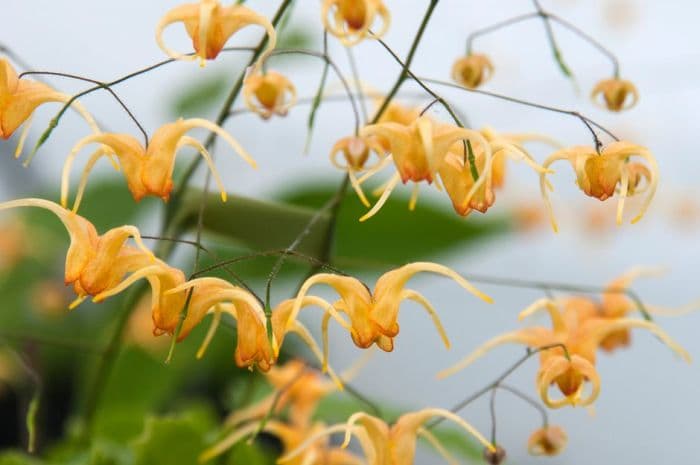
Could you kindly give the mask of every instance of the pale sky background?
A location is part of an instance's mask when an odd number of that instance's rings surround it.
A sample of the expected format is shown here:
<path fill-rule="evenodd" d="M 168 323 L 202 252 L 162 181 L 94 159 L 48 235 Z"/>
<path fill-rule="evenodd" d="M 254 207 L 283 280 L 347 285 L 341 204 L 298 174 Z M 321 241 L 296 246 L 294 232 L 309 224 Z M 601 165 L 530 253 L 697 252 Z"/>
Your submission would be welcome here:
<path fill-rule="evenodd" d="M 556 30 L 564 56 L 578 78 L 579 96 L 553 63 L 541 24 L 534 20 L 477 40 L 474 49 L 492 56 L 497 74 L 485 89 L 582 112 L 634 142 L 650 147 L 661 167 L 660 191 L 647 217 L 637 225 L 627 224 L 605 235 L 582 232 L 580 218 L 597 203 L 574 190 L 572 172 L 562 163 L 553 179 L 556 189 L 553 199 L 562 231 L 558 236 L 547 229 L 490 243 L 478 251 L 436 258 L 465 272 L 596 285 L 601 284 L 635 264 L 669 266 L 666 278 L 642 280 L 636 288 L 648 303 L 678 305 L 700 297 L 697 279 L 700 245 L 696 228 L 676 230 L 668 215 L 683 195 L 697 196 L 697 136 L 700 120 L 696 108 L 700 102 L 699 2 L 688 0 L 662 2 L 647 0 L 543 0 L 544 7 L 575 23 L 608 46 L 620 57 L 622 76 L 636 82 L 642 99 L 634 110 L 618 115 L 596 109 L 586 98 L 595 82 L 610 75 L 610 64 L 591 47 L 565 31 Z M 505 392 L 499 396 L 499 441 L 509 449 L 510 463 L 611 464 L 694 463 L 700 455 L 698 432 L 700 374 L 697 365 L 686 366 L 650 335 L 637 332 L 632 349 L 601 357 L 598 366 L 604 386 L 593 417 L 583 409 L 552 411 L 552 422 L 564 426 L 571 437 L 567 451 L 556 459 L 529 458 L 524 444 L 539 420 L 537 414 Z M 517 312 L 542 295 L 538 292 L 481 286 L 497 299 L 493 306 L 482 304 L 446 279 L 421 278 L 414 286 L 433 301 L 452 337 L 453 349 L 446 353 L 424 315 L 409 307 L 403 312 L 396 352 L 376 356 L 355 384 L 378 398 L 409 407 L 449 406 L 486 383 L 521 355 L 521 348 L 502 348 L 450 380 L 436 381 L 433 376 L 490 337 L 518 327 Z M 140 1 L 36 0 L 29 2 L 3 0 L 1 43 L 9 45 L 36 69 L 64 71 L 108 80 L 164 58 L 153 38 L 153 28 L 164 12 L 178 1 Z M 265 195 L 290 180 L 312 175 L 340 178 L 327 161 L 328 147 L 353 129 L 348 108 L 340 102 L 322 106 L 310 156 L 302 156 L 307 108 L 294 108 L 288 118 L 263 122 L 250 115 L 232 119 L 226 127 L 258 160 L 262 168 L 255 173 L 228 152 L 219 154 L 217 161 L 229 190 L 247 195 Z M 447 79 L 452 61 L 462 53 L 465 36 L 472 30 L 532 10 L 529 1 L 442 0 L 436 11 L 412 67 L 418 75 Z M 476 128 L 488 124 L 502 131 L 544 132 L 570 145 L 590 144 L 589 132 L 575 119 L 455 91 L 441 92 L 465 113 Z M 225 56 L 201 70 L 193 63 L 177 63 L 131 81 L 116 89 L 151 133 L 170 116 L 162 103 L 207 73 L 230 72 L 232 81 L 240 70 L 241 58 Z M 52 136 L 51 149 L 39 153 L 30 173 L 58 186 L 63 156 L 87 129 L 71 115 Z M 404 55 L 427 3 L 423 0 L 387 0 L 394 17 L 386 41 Z M 355 49 L 363 79 L 384 90 L 393 82 L 399 69 L 378 45 L 367 41 Z M 290 59 L 280 64 L 303 96 L 313 95 L 322 64 L 311 58 L 301 58 L 293 65 Z M 82 102 L 112 130 L 135 132 L 130 122 L 108 96 L 95 94 Z M 493 211 L 538 197 L 536 177 L 520 167 Z M 662 321 L 663 326 L 696 357 L 700 357 L 700 315 Z M 4 198 L 32 192 L 29 174 L 7 158 L 2 164 Z M 295 18 L 320 34 L 317 0 L 299 0 Z M 472 406 L 462 414 L 484 432 L 490 430 L 486 400 Z M 535 362 L 520 369 L 510 382 L 534 394 Z M 333 363 L 341 368 L 358 354 L 344 342 L 332 347 Z M 166 33 L 168 43 L 187 51 L 187 40 L 178 26 Z M 56 109 L 41 110 L 32 133 L 36 138 Z M 249 6 L 269 14 L 278 2 L 250 0 Z M 232 40 L 231 45 L 248 43 L 260 34 L 252 29 Z M 54 79 L 49 82 L 66 91 L 77 90 L 75 83 Z M 347 70 L 344 51 L 334 43 L 332 53 Z M 534 151 L 541 162 L 547 151 Z M 579 208 L 565 213 L 568 204 Z M 616 14 L 627 10 L 621 21 Z"/>

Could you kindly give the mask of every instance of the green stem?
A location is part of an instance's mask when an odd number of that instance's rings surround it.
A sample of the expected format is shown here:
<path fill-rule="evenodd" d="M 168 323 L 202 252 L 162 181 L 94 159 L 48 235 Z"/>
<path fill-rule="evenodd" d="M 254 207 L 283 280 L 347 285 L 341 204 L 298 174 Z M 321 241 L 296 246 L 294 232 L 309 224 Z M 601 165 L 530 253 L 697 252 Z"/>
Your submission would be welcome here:
<path fill-rule="evenodd" d="M 385 98 L 382 104 L 374 116 L 370 124 L 374 124 L 377 123 L 399 90 L 402 85 L 408 77 L 408 69 L 412 63 L 415 54 L 422 38 L 424 32 L 435 8 L 440 0 L 431 0 L 429 5 L 423 18 L 418 31 L 413 41 L 401 72 L 394 85 Z"/>

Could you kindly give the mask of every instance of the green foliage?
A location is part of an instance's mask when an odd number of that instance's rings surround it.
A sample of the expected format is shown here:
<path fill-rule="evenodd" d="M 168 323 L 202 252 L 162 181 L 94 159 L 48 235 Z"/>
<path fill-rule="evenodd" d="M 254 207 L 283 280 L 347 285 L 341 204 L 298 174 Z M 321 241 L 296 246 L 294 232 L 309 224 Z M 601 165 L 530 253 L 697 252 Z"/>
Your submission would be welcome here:
<path fill-rule="evenodd" d="M 191 117 L 198 116 L 209 111 L 215 104 L 223 99 L 230 80 L 229 76 L 225 74 L 211 74 L 204 77 L 198 78 L 195 85 L 189 84 L 178 92 L 170 105 L 169 113 L 177 117 Z"/>
<path fill-rule="evenodd" d="M 337 226 L 335 263 L 360 267 L 371 267 L 402 264 L 409 261 L 423 260 L 450 253 L 458 248 L 473 247 L 508 231 L 509 225 L 507 219 L 493 214 L 478 219 L 473 216 L 463 219 L 447 207 L 427 198 L 420 199 L 415 211 L 408 211 L 408 195 L 398 188 L 377 215 L 362 223 L 358 220 L 367 210 L 350 190 L 341 206 Z M 310 180 L 292 187 L 279 196 L 283 202 L 306 207 L 318 208 L 331 197 L 337 188 L 326 182 Z"/>
<path fill-rule="evenodd" d="M 0 454 L 0 465 L 43 465 L 46 463 L 24 453 L 16 451 L 7 451 Z"/>
<path fill-rule="evenodd" d="M 144 432 L 133 444 L 135 457 L 134 465 L 149 465 L 160 463 L 171 465 L 189 465 L 196 464 L 199 455 L 206 445 L 205 437 L 214 426 L 215 422 L 211 415 L 205 412 L 191 411 L 186 413 L 161 417 L 151 417 L 146 419 Z"/>

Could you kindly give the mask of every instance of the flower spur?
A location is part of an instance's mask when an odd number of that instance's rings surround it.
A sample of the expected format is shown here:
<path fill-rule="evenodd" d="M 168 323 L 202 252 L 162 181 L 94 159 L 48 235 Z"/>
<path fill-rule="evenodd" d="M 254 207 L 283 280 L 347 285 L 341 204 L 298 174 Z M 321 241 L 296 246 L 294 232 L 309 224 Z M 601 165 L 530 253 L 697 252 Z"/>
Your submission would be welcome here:
<path fill-rule="evenodd" d="M 398 418 L 391 426 L 383 420 L 363 412 L 354 413 L 346 423 L 330 426 L 309 438 L 293 451 L 287 453 L 277 461 L 281 464 L 288 463 L 317 441 L 332 434 L 345 433 L 345 438 L 340 448 L 347 448 L 353 436 L 357 439 L 369 465 L 412 465 L 414 462 L 417 438 L 423 437 L 450 463 L 455 463 L 435 436 L 422 426 L 429 420 L 436 417 L 448 419 L 466 431 L 490 451 L 495 451 L 495 446 L 488 441 L 476 428 L 452 412 L 437 408 L 429 408 L 405 414 Z"/>
<path fill-rule="evenodd" d="M 578 187 L 587 195 L 603 201 L 611 197 L 617 192 L 619 196 L 616 219 L 618 225 L 622 223 L 625 198 L 649 191 L 642 205 L 639 212 L 630 222 L 635 223 L 643 217 L 653 198 L 658 184 L 658 166 L 656 160 L 647 148 L 624 141 L 617 141 L 606 146 L 599 154 L 593 147 L 579 146 L 557 151 L 541 165 L 546 169 L 558 160 L 568 160 L 574 170 Z M 558 229 L 548 192 L 553 189 L 546 177 L 546 173 L 540 173 L 540 190 L 549 214 L 552 226 L 556 233 Z M 629 161 L 633 157 L 643 158 L 649 165 Z M 645 188 L 639 188 L 642 183 L 646 183 Z"/>
<path fill-rule="evenodd" d="M 388 29 L 390 24 L 390 14 L 382 0 L 323 0 L 321 8 L 321 15 L 324 27 L 327 31 L 338 38 L 347 47 L 355 45 L 368 37 L 382 37 Z M 370 30 L 378 18 L 381 19 L 381 26 L 374 34 Z"/>
<path fill-rule="evenodd" d="M 12 136 L 17 129 L 24 124 L 15 153 L 15 159 L 20 156 L 30 127 L 32 114 L 42 104 L 52 102 L 65 103 L 70 100 L 71 96 L 57 91 L 45 84 L 24 78 L 19 78 L 17 73 L 8 60 L 0 57 L 0 138 L 7 140 Z M 98 133 L 99 129 L 94 119 L 82 106 L 78 101 L 74 101 L 71 105 L 87 123 L 94 132 Z"/>
<path fill-rule="evenodd" d="M 236 4 L 228 6 L 222 6 L 219 0 L 201 0 L 197 3 L 187 3 L 174 8 L 163 17 L 156 28 L 156 40 L 160 48 L 172 59 L 190 61 L 200 59 L 200 65 L 204 66 L 207 59 L 215 59 L 224 47 L 229 38 L 240 30 L 250 25 L 257 25 L 264 28 L 268 37 L 267 46 L 256 63 L 262 63 L 266 57 L 276 47 L 276 33 L 274 27 L 267 18 L 244 6 Z M 165 43 L 162 36 L 165 29 L 170 25 L 181 21 L 193 43 L 194 54 L 181 54 L 169 48 Z"/>
<path fill-rule="evenodd" d="M 196 149 L 206 161 L 220 189 L 222 200 L 226 201 L 226 191 L 209 153 L 200 142 L 185 134 L 195 128 L 206 128 L 223 138 L 250 166 L 257 168 L 256 163 L 240 144 L 222 128 L 206 120 L 195 118 L 185 120 L 181 119 L 160 127 L 154 134 L 148 146 L 144 148 L 139 141 L 132 136 L 125 134 L 102 133 L 89 136 L 78 142 L 71 151 L 67 158 L 63 169 L 61 191 L 61 203 L 65 206 L 68 201 L 69 180 L 71 167 L 76 156 L 87 145 L 97 143 L 102 144 L 90 157 L 84 169 L 73 208 L 76 212 L 82 199 L 88 176 L 95 163 L 110 150 L 114 152 L 122 168 L 129 189 L 136 202 L 147 195 L 152 195 L 168 200 L 173 184 L 172 176 L 178 151 L 185 146 L 190 146 Z"/>
<path fill-rule="evenodd" d="M 328 309 L 333 308 L 346 314 L 350 320 L 349 331 L 355 345 L 361 348 L 367 348 L 375 344 L 385 351 L 393 350 L 393 338 L 398 335 L 399 329 L 398 320 L 400 305 L 404 300 L 413 300 L 424 308 L 429 314 L 445 345 L 449 348 L 449 342 L 436 311 L 423 295 L 415 291 L 405 288 L 406 282 L 416 274 L 422 272 L 430 272 L 451 278 L 467 291 L 490 303 L 491 299 L 454 271 L 441 265 L 424 262 L 415 262 L 387 272 L 378 279 L 372 293 L 361 281 L 353 277 L 326 273 L 316 274 L 307 279 L 301 287 L 295 299 L 294 306 L 289 317 L 290 321 L 295 320 L 310 289 L 317 284 L 328 284 L 341 298 L 332 305 L 324 300 L 316 297 L 318 303 L 323 305 Z M 327 325 L 323 324 L 324 342 L 327 337 Z"/>
<path fill-rule="evenodd" d="M 55 214 L 64 225 L 70 236 L 70 245 L 66 254 L 65 269 L 65 285 L 72 284 L 78 297 L 70 308 L 74 308 L 89 295 L 97 295 L 118 285 L 124 276 L 141 268 L 151 266 L 157 261 L 150 250 L 142 243 L 138 229 L 133 226 L 123 226 L 111 229 L 100 236 L 92 224 L 84 218 L 50 201 L 42 199 L 29 198 L 10 201 L 0 204 L 0 210 L 24 207 L 42 208 Z M 138 248 L 131 247 L 125 243 L 132 237 Z"/>
<path fill-rule="evenodd" d="M 454 143 L 463 140 L 472 140 L 484 150 L 485 166 L 490 166 L 492 153 L 489 145 L 485 138 L 477 131 L 448 124 L 436 123 L 426 116 L 421 116 L 407 124 L 388 122 L 365 126 L 360 132 L 360 137 L 375 137 L 383 144 L 387 144 L 392 155 L 386 157 L 373 168 L 367 171 L 357 182 L 361 184 L 385 168 L 393 161 L 397 171 L 382 188 L 381 196 L 369 212 L 359 219 L 365 221 L 375 215 L 382 207 L 400 180 L 405 184 L 410 181 L 415 182 L 409 208 L 414 207 L 418 193 L 418 182 L 425 181 L 431 183 L 437 179 L 437 173 L 443 160 Z M 475 193 L 486 180 L 480 176 L 472 188 Z"/>
<path fill-rule="evenodd" d="M 540 366 L 537 376 L 536 385 L 543 401 L 549 408 L 559 408 L 567 405 L 584 406 L 592 404 L 596 399 L 600 391 L 600 378 L 595 367 L 596 352 L 604 338 L 618 330 L 636 328 L 645 329 L 649 331 L 685 360 L 690 361 L 690 355 L 669 337 L 658 325 L 648 321 L 627 318 L 609 319 L 592 316 L 588 318 L 581 318 L 576 307 L 568 307 L 563 311 L 551 299 L 540 299 L 520 313 L 520 320 L 538 311 L 547 310 L 553 327 L 549 328 L 539 326 L 531 327 L 507 333 L 490 340 L 456 364 L 438 374 L 440 379 L 457 373 L 491 350 L 503 344 L 514 343 L 524 345 L 531 349 L 540 350 Z M 556 384 L 563 395 L 561 399 L 551 399 L 549 389 L 551 384 Z M 584 395 L 584 385 L 587 381 L 591 383 L 591 390 L 588 395 Z"/>

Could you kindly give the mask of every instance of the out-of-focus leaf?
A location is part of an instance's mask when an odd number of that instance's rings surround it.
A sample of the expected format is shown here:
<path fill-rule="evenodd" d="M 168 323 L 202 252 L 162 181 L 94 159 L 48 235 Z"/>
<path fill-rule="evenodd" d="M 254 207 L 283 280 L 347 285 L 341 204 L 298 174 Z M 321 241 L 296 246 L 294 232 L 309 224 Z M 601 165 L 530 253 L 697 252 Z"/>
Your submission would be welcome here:
<path fill-rule="evenodd" d="M 434 259 L 436 255 L 445 254 L 459 247 L 474 246 L 507 232 L 510 226 L 507 219 L 492 213 L 479 217 L 473 215 L 464 219 L 452 211 L 447 200 L 443 206 L 425 197 L 420 200 L 414 212 L 407 209 L 409 198 L 407 193 L 398 188 L 392 195 L 378 214 L 362 223 L 358 220 L 367 210 L 350 190 L 342 203 L 338 219 L 335 254 L 337 263 L 345 264 L 347 258 L 352 257 L 352 261 L 347 263 L 361 266 L 369 264 L 401 264 L 409 261 Z M 337 187 L 326 182 L 305 181 L 302 185 L 290 188 L 279 196 L 280 201 L 294 205 L 319 208 L 333 195 Z"/>
<path fill-rule="evenodd" d="M 277 46 L 278 49 L 307 49 L 312 45 L 313 39 L 312 35 L 309 32 L 311 28 L 298 25 L 285 28 L 283 32 L 278 39 Z"/>
<path fill-rule="evenodd" d="M 7 451 L 0 454 L 0 465 L 46 465 L 46 463 L 28 455 L 24 453 L 16 451 Z"/>
<path fill-rule="evenodd" d="M 171 104 L 170 113 L 176 117 L 189 117 L 201 115 L 212 108 L 215 104 L 221 100 L 229 83 L 233 79 L 223 74 L 216 74 L 198 79 L 194 84 L 189 82 L 186 88 L 178 92 L 178 94 Z"/>
<path fill-rule="evenodd" d="M 142 435 L 133 444 L 135 457 L 134 465 L 150 465 L 157 464 L 180 465 L 192 465 L 197 463 L 198 457 L 206 445 L 205 437 L 216 425 L 213 417 L 200 411 L 191 411 L 181 414 L 162 417 L 151 417 L 146 420 L 146 425 Z"/>
<path fill-rule="evenodd" d="M 477 442 L 462 429 L 440 427 L 430 431 L 448 451 L 474 463 L 483 463 L 483 449 L 481 445 L 476 443 Z"/>
<path fill-rule="evenodd" d="M 262 438 L 261 438 L 253 444 L 249 444 L 245 441 L 241 441 L 234 445 L 228 454 L 227 465 L 273 465 L 276 463 L 277 455 L 271 451 L 271 447 L 266 447 L 262 444 L 260 444 Z"/>

